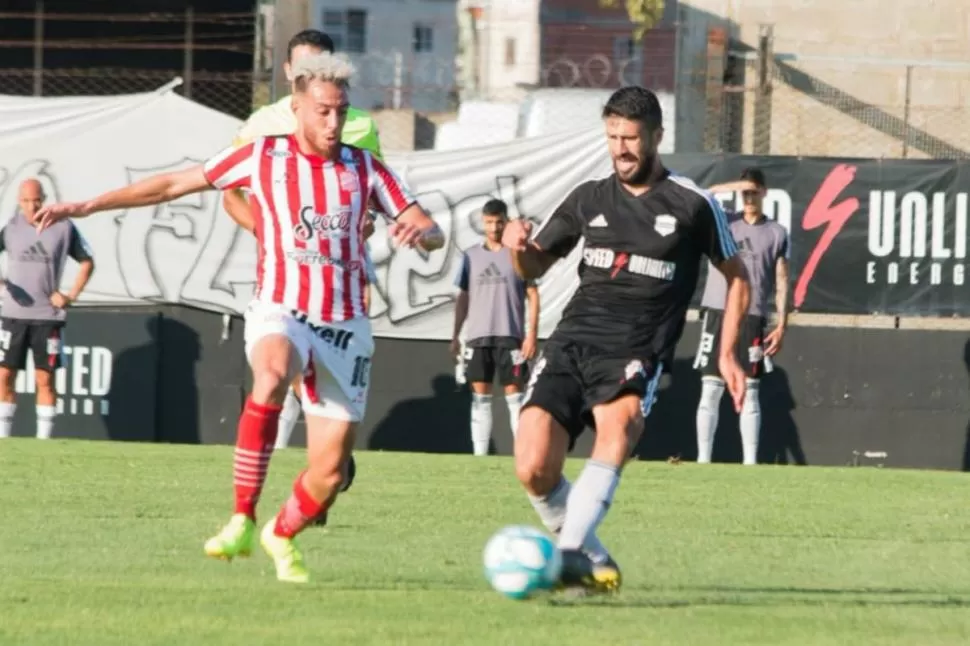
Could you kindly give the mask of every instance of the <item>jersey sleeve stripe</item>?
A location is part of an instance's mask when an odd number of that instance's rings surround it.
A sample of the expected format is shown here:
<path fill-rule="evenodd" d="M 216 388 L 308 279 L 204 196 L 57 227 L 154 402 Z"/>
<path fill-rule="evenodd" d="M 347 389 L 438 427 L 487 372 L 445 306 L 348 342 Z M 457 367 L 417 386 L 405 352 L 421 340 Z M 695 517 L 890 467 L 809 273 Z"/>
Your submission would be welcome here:
<path fill-rule="evenodd" d="M 248 184 L 249 175 L 247 165 L 253 154 L 254 143 L 250 143 L 238 148 L 230 147 L 208 160 L 203 167 L 206 180 L 213 186 L 219 189 L 237 188 Z"/>
<path fill-rule="evenodd" d="M 717 227 L 719 240 L 722 254 L 725 259 L 736 255 L 738 250 L 736 243 L 729 227 L 726 215 L 718 200 L 713 197 L 710 193 L 706 193 L 705 197 L 712 210 Z"/>
<path fill-rule="evenodd" d="M 668 179 L 703 197 L 711 208 L 717 231 L 722 255 L 725 259 L 737 255 L 737 247 L 729 226 L 725 212 L 713 194 L 699 187 L 691 180 L 671 173 Z"/>
<path fill-rule="evenodd" d="M 368 152 L 366 156 L 368 169 L 373 180 L 373 189 L 375 195 L 387 214 L 395 219 L 409 206 L 417 201 L 407 189 L 401 179 L 381 162 Z"/>

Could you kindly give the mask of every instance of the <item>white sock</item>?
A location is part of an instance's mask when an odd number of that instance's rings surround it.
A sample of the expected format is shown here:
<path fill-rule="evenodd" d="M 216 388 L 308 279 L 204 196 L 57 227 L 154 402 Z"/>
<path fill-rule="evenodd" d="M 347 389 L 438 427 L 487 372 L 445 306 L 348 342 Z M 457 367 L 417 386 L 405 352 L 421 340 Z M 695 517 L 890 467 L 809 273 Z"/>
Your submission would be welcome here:
<path fill-rule="evenodd" d="M 711 463 L 715 433 L 718 422 L 720 402 L 725 388 L 724 382 L 720 378 L 704 376 L 702 380 L 702 390 L 696 416 L 696 425 L 698 456 L 697 463 Z"/>
<path fill-rule="evenodd" d="M 473 393 L 471 409 L 471 433 L 474 455 L 479 456 L 488 455 L 492 426 L 492 395 Z"/>
<path fill-rule="evenodd" d="M 16 403 L 0 402 L 0 438 L 9 438 L 12 433 L 13 421 L 16 409 Z"/>
<path fill-rule="evenodd" d="M 510 425 L 512 433 L 514 437 L 517 435 L 518 425 L 518 420 L 521 408 L 523 395 L 522 393 L 510 393 L 505 395 L 505 398 L 509 413 Z"/>
<path fill-rule="evenodd" d="M 761 424 L 761 415 L 759 393 L 759 381 L 754 379 L 747 379 L 747 389 L 739 421 L 743 455 L 743 465 L 756 465 Z"/>
<path fill-rule="evenodd" d="M 50 439 L 54 423 L 54 419 L 56 415 L 56 406 L 48 406 L 36 405 L 36 411 L 37 425 L 36 434 L 37 439 Z"/>
<path fill-rule="evenodd" d="M 289 388 L 278 420 L 277 436 L 274 448 L 281 449 L 287 447 L 293 432 L 295 426 L 299 419 L 301 411 L 301 402 Z"/>
<path fill-rule="evenodd" d="M 529 495 L 529 499 L 547 530 L 556 536 L 561 532 L 566 516 L 567 503 L 571 489 L 569 481 L 563 476 L 558 485 L 546 496 L 540 497 Z M 605 563 L 609 558 L 609 553 L 594 532 L 590 532 L 583 544 L 583 551 L 596 563 Z"/>
<path fill-rule="evenodd" d="M 588 460 L 576 483 L 568 497 L 565 516 L 560 534 L 559 547 L 563 549 L 581 549 L 585 544 L 589 536 L 593 535 L 609 509 L 620 478 L 620 473 L 617 467 L 593 460 Z"/>

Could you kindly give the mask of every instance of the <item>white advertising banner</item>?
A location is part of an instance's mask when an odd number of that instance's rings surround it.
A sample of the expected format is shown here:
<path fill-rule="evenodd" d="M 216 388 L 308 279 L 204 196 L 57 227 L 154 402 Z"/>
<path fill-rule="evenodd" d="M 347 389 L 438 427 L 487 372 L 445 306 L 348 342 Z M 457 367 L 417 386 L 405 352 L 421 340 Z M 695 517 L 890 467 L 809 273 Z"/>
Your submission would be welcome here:
<path fill-rule="evenodd" d="M 485 148 L 448 152 L 388 153 L 388 163 L 404 178 L 423 206 L 431 212 L 448 237 L 446 248 L 430 254 L 389 247 L 382 221 L 370 243 L 379 281 L 372 293 L 371 315 L 377 336 L 416 339 L 449 339 L 453 323 L 454 279 L 460 265 L 461 251 L 481 242 L 480 208 L 491 197 L 507 201 L 511 216 L 541 222 L 578 183 L 611 171 L 601 128 L 595 127 L 572 134 L 521 140 Z M 50 201 L 81 200 L 159 172 L 176 170 L 202 161 L 230 143 L 240 121 L 166 91 L 155 93 L 109 97 L 59 98 L 0 97 L 0 226 L 16 214 L 17 185 L 28 177 L 40 178 Z M 157 206 L 100 214 L 75 222 L 93 250 L 97 268 L 80 305 L 184 304 L 222 313 L 242 313 L 255 288 L 256 240 L 236 227 L 222 209 L 219 193 L 212 191 Z M 575 288 L 579 249 L 569 259 L 558 264 L 540 284 L 541 305 L 540 337 L 548 336 Z M 69 262 L 63 284 L 69 285 L 77 269 Z"/>

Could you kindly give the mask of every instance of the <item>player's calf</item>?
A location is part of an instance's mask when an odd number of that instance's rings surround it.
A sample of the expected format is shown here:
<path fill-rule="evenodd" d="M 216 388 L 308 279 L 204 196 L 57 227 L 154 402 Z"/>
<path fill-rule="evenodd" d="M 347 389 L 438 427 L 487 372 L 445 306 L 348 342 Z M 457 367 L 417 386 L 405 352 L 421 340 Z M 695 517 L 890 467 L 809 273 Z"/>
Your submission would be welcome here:
<path fill-rule="evenodd" d="M 56 394 L 54 386 L 53 373 L 49 370 L 35 368 L 35 378 L 37 391 L 36 410 L 36 439 L 51 439 L 56 413 Z"/>
<path fill-rule="evenodd" d="M 568 496 L 559 545 L 565 554 L 581 551 L 588 536 L 593 535 L 607 513 L 619 483 L 622 467 L 643 431 L 642 396 L 636 393 L 626 393 L 612 401 L 596 406 L 593 411 L 597 432 L 592 454 Z M 609 567 L 606 563 L 596 564 L 586 557 L 564 560 L 562 582 L 573 581 L 596 588 L 615 589 L 619 587 L 618 567 Z M 593 576 L 594 571 L 600 574 Z"/>
<path fill-rule="evenodd" d="M 261 543 L 268 554 L 273 558 L 279 580 L 286 582 L 306 582 L 309 578 L 295 537 L 316 519 L 326 513 L 337 497 L 344 478 L 344 470 L 353 445 L 356 423 L 307 415 L 307 427 L 309 467 L 295 479 L 292 496 L 283 506 L 275 520 L 266 525 L 261 535 Z"/>
<path fill-rule="evenodd" d="M 16 411 L 15 390 L 15 385 L 16 371 L 6 366 L 0 366 L 0 438 L 11 437 L 14 417 Z"/>

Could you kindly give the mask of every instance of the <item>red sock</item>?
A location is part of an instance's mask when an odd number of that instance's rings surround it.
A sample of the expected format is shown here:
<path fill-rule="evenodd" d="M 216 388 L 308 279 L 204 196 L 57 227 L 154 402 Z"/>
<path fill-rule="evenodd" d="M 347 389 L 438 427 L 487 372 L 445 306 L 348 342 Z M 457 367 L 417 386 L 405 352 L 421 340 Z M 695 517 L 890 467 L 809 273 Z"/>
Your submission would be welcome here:
<path fill-rule="evenodd" d="M 283 506 L 277 517 L 274 529 L 275 534 L 282 537 L 291 538 L 300 532 L 315 518 L 324 511 L 324 504 L 315 500 L 305 488 L 303 482 L 304 470 L 295 480 L 292 495 Z"/>
<path fill-rule="evenodd" d="M 242 513 L 255 520 L 255 509 L 263 487 L 277 434 L 279 417 L 281 410 L 280 406 L 256 404 L 251 398 L 247 398 L 239 423 L 233 466 L 235 493 L 235 513 Z"/>

